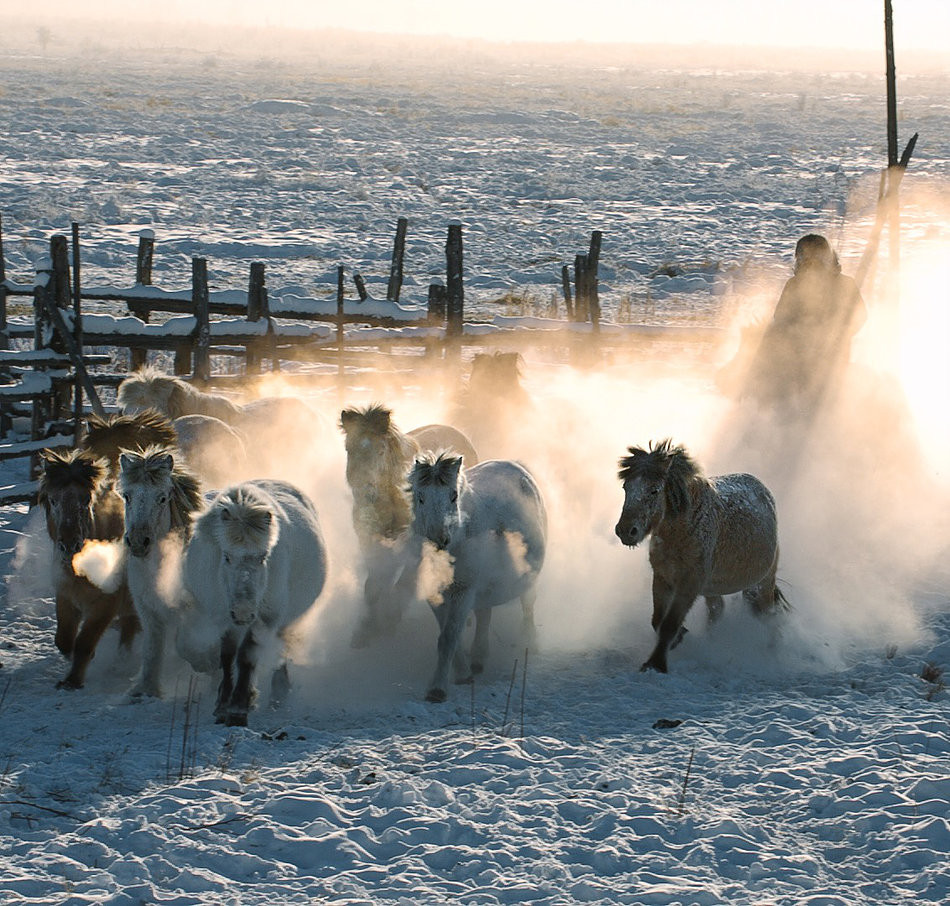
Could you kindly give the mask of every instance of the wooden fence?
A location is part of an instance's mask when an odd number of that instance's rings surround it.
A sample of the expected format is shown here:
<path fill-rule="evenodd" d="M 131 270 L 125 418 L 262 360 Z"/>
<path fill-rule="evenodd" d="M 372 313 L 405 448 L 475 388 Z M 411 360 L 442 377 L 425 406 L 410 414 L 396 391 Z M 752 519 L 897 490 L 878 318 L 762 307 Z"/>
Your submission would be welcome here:
<path fill-rule="evenodd" d="M 429 356 L 460 358 L 462 346 L 501 346 L 530 332 L 538 343 L 576 344 L 597 336 L 601 342 L 617 342 L 652 329 L 601 325 L 596 275 L 602 234 L 594 232 L 589 253 L 575 259 L 575 293 L 572 299 L 568 268 L 561 272 L 567 321 L 498 317 L 488 322 L 464 323 L 462 226 L 449 224 L 446 246 L 446 281 L 430 284 L 426 307 L 400 305 L 406 220 L 399 218 L 385 301 L 369 299 L 361 274 L 352 274 L 359 299 L 346 299 L 344 268 L 337 268 L 336 298 L 270 302 L 263 262 L 251 264 L 247 290 L 209 291 L 206 258 L 192 258 L 191 289 L 168 291 L 151 285 L 155 237 L 149 230 L 140 234 L 133 285 L 125 287 L 83 285 L 79 226 L 72 223 L 71 242 L 64 234 L 51 236 L 48 259 L 41 261 L 30 284 L 7 279 L 0 219 L 0 461 L 23 456 L 32 457 L 29 483 L 0 489 L 0 502 L 31 499 L 35 491 L 36 453 L 45 447 L 73 445 L 78 439 L 85 410 L 104 411 L 100 388 L 116 386 L 129 372 L 102 348 L 127 350 L 130 370 L 145 363 L 149 350 L 169 350 L 174 356 L 174 372 L 204 385 L 228 380 L 210 366 L 212 354 L 244 358 L 243 376 L 259 374 L 265 361 L 277 372 L 283 359 L 330 363 L 342 383 L 348 366 L 365 367 L 379 362 L 378 350 L 387 347 L 422 349 Z M 30 299 L 31 316 L 8 317 L 8 301 L 19 298 Z M 13 438 L 14 424 L 29 419 L 29 440 L 21 426 Z"/>

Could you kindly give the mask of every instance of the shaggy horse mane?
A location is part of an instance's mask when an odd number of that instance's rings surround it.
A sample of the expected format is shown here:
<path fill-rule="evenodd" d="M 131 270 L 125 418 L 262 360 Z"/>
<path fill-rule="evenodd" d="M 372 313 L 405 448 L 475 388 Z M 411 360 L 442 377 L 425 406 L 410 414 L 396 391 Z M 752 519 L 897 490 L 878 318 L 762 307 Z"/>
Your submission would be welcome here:
<path fill-rule="evenodd" d="M 273 514 L 271 501 L 252 487 L 241 485 L 224 493 L 216 499 L 212 506 L 212 511 L 215 515 L 213 537 L 223 551 L 237 546 L 252 547 L 263 552 L 269 551 L 277 542 L 278 526 Z"/>
<path fill-rule="evenodd" d="M 38 493 L 38 501 L 45 505 L 48 501 L 50 492 L 62 490 L 73 485 L 87 488 L 94 497 L 101 489 L 108 475 L 108 464 L 103 460 L 89 451 L 81 449 L 71 449 L 64 451 L 46 449 L 41 454 L 43 468 Z"/>
<path fill-rule="evenodd" d="M 190 535 L 193 514 L 202 508 L 203 502 L 199 479 L 179 464 L 175 457 L 178 451 L 172 447 L 153 444 L 140 451 L 123 450 L 122 469 L 121 475 L 123 484 L 136 484 L 157 485 L 168 472 L 168 458 L 173 462 L 170 473 L 171 483 L 170 508 L 172 529 L 182 531 Z"/>
<path fill-rule="evenodd" d="M 412 469 L 409 475 L 409 488 L 440 486 L 449 487 L 456 484 L 456 476 L 459 482 L 464 481 L 464 474 L 462 470 L 462 457 L 452 453 L 441 452 L 433 454 L 426 454 L 416 458 Z"/>
<path fill-rule="evenodd" d="M 86 419 L 86 433 L 82 441 L 82 447 L 103 458 L 107 459 L 114 468 L 121 451 L 143 449 L 150 445 L 173 447 L 177 444 L 177 435 L 169 419 L 158 410 L 148 409 L 138 413 L 102 415 L 92 414 Z"/>
<path fill-rule="evenodd" d="M 628 448 L 628 455 L 620 459 L 618 476 L 622 482 L 640 477 L 650 481 L 663 481 L 665 490 L 667 509 L 672 516 L 686 511 L 690 499 L 689 489 L 693 483 L 706 481 L 699 466 L 682 446 L 673 446 L 672 440 L 668 438 L 655 444 L 651 442 L 648 449 L 632 446 Z"/>

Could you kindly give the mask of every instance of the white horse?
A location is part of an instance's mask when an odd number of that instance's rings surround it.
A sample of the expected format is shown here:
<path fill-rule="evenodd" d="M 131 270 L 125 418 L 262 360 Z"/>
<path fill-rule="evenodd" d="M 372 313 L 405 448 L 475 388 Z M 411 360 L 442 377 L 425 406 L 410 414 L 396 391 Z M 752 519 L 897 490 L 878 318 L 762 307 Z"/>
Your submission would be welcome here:
<path fill-rule="evenodd" d="M 430 591 L 428 598 L 439 624 L 437 666 L 425 698 L 433 702 L 445 701 L 450 662 L 454 662 L 455 682 L 468 682 L 473 673 L 481 672 L 487 654 L 491 608 L 520 597 L 523 611 L 523 627 L 529 640 L 533 642 L 536 583 L 546 553 L 547 517 L 541 494 L 531 474 L 520 464 L 505 460 L 484 461 L 463 473 L 461 457 L 443 455 L 417 458 L 409 478 L 412 495 L 412 537 L 427 547 L 430 560 L 443 550 L 442 564 L 451 566 L 451 578 L 437 594 Z M 469 617 L 474 611 L 476 624 L 470 659 L 459 648 L 460 636 Z"/>
<path fill-rule="evenodd" d="M 284 644 L 286 629 L 312 607 L 324 587 L 327 570 L 326 550 L 315 507 L 301 491 L 284 481 L 256 480 L 235 485 L 221 492 L 195 523 L 194 535 L 186 551 L 183 569 L 184 586 L 202 615 L 217 627 L 220 644 L 220 665 L 223 671 L 215 712 L 216 722 L 244 727 L 255 696 L 254 674 L 263 645 L 277 638 Z M 283 658 L 271 681 L 271 705 L 278 704 L 288 689 L 286 662 Z"/>
<path fill-rule="evenodd" d="M 161 696 L 161 670 L 167 634 L 175 624 L 181 597 L 178 576 L 181 553 L 191 534 L 192 519 L 203 505 L 198 479 L 175 461 L 176 449 L 159 446 L 150 446 L 141 452 L 124 451 L 119 458 L 118 489 L 124 500 L 124 541 L 128 555 L 126 559 L 127 579 L 136 612 L 142 625 L 144 638 L 142 668 L 130 692 L 131 696 Z"/>
<path fill-rule="evenodd" d="M 345 435 L 346 477 L 353 496 L 353 523 L 367 571 L 364 587 L 365 612 L 352 638 L 353 647 L 363 647 L 381 635 L 390 634 L 401 619 L 402 609 L 411 595 L 403 592 L 412 582 L 416 565 L 402 543 L 411 512 L 406 485 L 406 477 L 417 454 L 450 451 L 463 457 L 467 468 L 476 465 L 478 457 L 469 440 L 458 430 L 447 425 L 429 424 L 404 434 L 393 422 L 391 410 L 378 403 L 361 409 L 343 409 L 339 425 Z"/>

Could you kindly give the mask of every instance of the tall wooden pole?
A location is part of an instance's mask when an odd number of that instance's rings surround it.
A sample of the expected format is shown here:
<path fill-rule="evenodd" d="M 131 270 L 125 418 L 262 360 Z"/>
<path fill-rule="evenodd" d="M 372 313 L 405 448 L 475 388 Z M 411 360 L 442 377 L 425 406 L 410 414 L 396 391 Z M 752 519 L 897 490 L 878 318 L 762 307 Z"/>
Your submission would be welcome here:
<path fill-rule="evenodd" d="M 899 278 L 900 238 L 900 222 L 898 192 L 899 182 L 903 174 L 899 171 L 895 56 L 894 52 L 892 4 L 891 0 L 884 0 L 887 113 L 888 194 L 890 199 L 888 226 L 889 244 L 889 256 L 888 267 L 891 283 L 890 288 L 894 295 L 893 303 L 897 304 L 897 290 Z"/>

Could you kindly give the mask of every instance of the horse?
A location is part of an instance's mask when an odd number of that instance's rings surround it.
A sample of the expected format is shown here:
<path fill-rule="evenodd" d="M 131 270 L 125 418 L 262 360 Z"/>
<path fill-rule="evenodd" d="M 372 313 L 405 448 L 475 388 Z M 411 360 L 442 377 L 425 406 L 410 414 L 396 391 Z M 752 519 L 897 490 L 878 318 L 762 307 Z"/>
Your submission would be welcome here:
<path fill-rule="evenodd" d="M 68 675 L 57 683 L 57 688 L 78 689 L 83 687 L 88 666 L 104 631 L 115 620 L 119 621 L 121 647 L 130 650 L 138 625 L 127 586 L 122 582 L 115 588 L 104 590 L 76 571 L 74 559 L 90 541 L 115 541 L 122 537 L 122 502 L 112 490 L 107 462 L 86 450 L 74 449 L 67 451 L 46 450 L 41 453 L 42 474 L 40 478 L 38 501 L 45 511 L 47 530 L 56 550 L 53 568 L 57 625 L 54 642 L 59 651 L 72 661 Z"/>
<path fill-rule="evenodd" d="M 315 507 L 301 491 L 286 482 L 262 479 L 240 483 L 222 491 L 195 521 L 193 537 L 186 550 L 183 566 L 183 583 L 197 610 L 218 628 L 222 674 L 214 716 L 217 722 L 232 726 L 247 726 L 248 713 L 255 699 L 254 678 L 262 645 L 275 638 L 286 645 L 286 630 L 315 604 L 323 589 L 327 572 L 327 554 Z M 289 687 L 285 651 L 271 682 L 271 705 L 278 705 Z"/>
<path fill-rule="evenodd" d="M 468 435 L 476 440 L 480 448 L 487 447 L 495 454 L 507 446 L 510 435 L 523 426 L 525 419 L 532 419 L 536 413 L 534 403 L 522 383 L 523 359 L 519 352 L 497 352 L 491 353 L 478 353 L 473 357 L 469 377 L 455 402 L 453 420 L 462 426 Z"/>
<path fill-rule="evenodd" d="M 213 416 L 229 424 L 235 423 L 240 418 L 241 408 L 225 397 L 201 391 L 182 379 L 166 375 L 153 366 L 145 366 L 124 379 L 119 386 L 117 393 L 117 403 L 122 412 L 128 414 L 154 409 L 162 413 L 172 420 L 185 415 L 198 414 Z"/>
<path fill-rule="evenodd" d="M 161 669 L 168 629 L 173 625 L 180 600 L 176 571 L 182 552 L 190 537 L 193 517 L 203 505 L 199 482 L 195 476 L 175 461 L 177 451 L 170 447 L 153 445 L 140 452 L 125 451 L 120 455 L 118 488 L 124 501 L 124 543 L 129 556 L 126 561 L 127 579 L 135 609 L 142 624 L 144 638 L 142 667 L 129 693 L 130 698 L 145 696 L 161 698 Z"/>
<path fill-rule="evenodd" d="M 463 456 L 467 465 L 475 465 L 479 459 L 468 437 L 448 425 L 429 424 L 404 434 L 393 422 L 391 410 L 378 403 L 361 409 L 343 409 L 339 425 L 345 436 L 346 462 L 346 478 L 353 496 L 352 520 L 362 554 L 367 563 L 368 573 L 364 589 L 364 598 L 368 610 L 354 634 L 353 645 L 360 648 L 384 632 L 390 632 L 400 619 L 400 605 L 392 596 L 394 578 L 403 569 L 398 542 L 410 522 L 410 505 L 407 496 L 406 477 L 416 456 L 423 452 L 454 451 Z"/>
<path fill-rule="evenodd" d="M 188 468 L 199 476 L 203 483 L 211 487 L 221 487 L 242 476 L 246 470 L 247 460 L 246 446 L 240 433 L 219 418 L 199 413 L 177 417 L 172 424 L 177 437 L 177 446 Z"/>
<path fill-rule="evenodd" d="M 114 485 L 118 475 L 119 452 L 124 449 L 137 450 L 153 444 L 171 446 L 176 444 L 178 435 L 175 428 L 165 415 L 151 408 L 128 414 L 121 413 L 105 415 L 91 414 L 87 417 L 84 433 L 79 446 L 108 461 L 111 481 Z"/>
<path fill-rule="evenodd" d="M 667 654 L 684 635 L 683 621 L 698 595 L 704 596 L 711 621 L 723 612 L 723 596 L 740 592 L 757 616 L 789 609 L 788 602 L 776 583 L 779 549 L 775 500 L 766 486 L 753 475 L 743 473 L 706 477 L 684 448 L 667 439 L 646 448 L 631 446 L 619 462 L 619 477 L 623 484 L 624 504 L 614 531 L 624 545 L 633 548 L 650 535 L 649 558 L 653 573 L 653 605 L 652 626 L 658 637 L 655 648 L 640 670 L 668 671 Z"/>
<path fill-rule="evenodd" d="M 508 460 L 487 460 L 463 472 L 461 457 L 442 454 L 417 458 L 408 479 L 412 495 L 411 536 L 427 550 L 423 558 L 442 557 L 442 565 L 451 564 L 451 579 L 440 591 L 429 590 L 428 599 L 439 624 L 437 665 L 425 698 L 433 703 L 446 701 L 450 662 L 454 665 L 455 682 L 466 682 L 482 671 L 488 651 L 491 608 L 521 597 L 524 633 L 533 642 L 536 583 L 546 555 L 547 518 L 542 496 L 532 476 L 522 465 Z M 469 657 L 460 649 L 460 636 L 471 613 L 475 614 L 475 634 Z"/>

